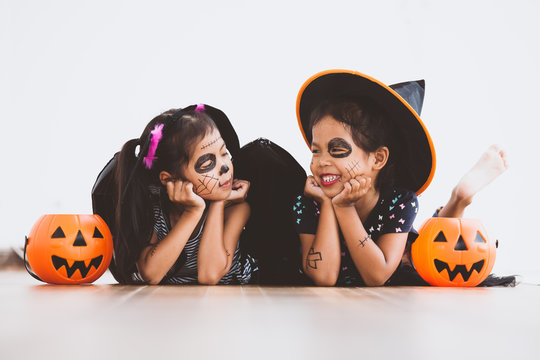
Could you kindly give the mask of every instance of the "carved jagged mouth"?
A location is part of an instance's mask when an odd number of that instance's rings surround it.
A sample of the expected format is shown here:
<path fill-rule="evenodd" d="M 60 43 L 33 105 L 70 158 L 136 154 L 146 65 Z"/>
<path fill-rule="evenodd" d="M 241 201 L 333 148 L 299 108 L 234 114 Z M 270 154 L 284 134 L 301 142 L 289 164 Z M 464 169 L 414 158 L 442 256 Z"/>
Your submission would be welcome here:
<path fill-rule="evenodd" d="M 479 261 L 474 263 L 468 272 L 465 265 L 456 265 L 453 271 L 451 271 L 449 265 L 445 262 L 435 259 L 434 262 L 436 269 L 440 274 L 445 268 L 448 273 L 450 281 L 453 281 L 458 274 L 461 274 L 464 281 L 468 281 L 474 270 L 479 274 L 484 265 L 484 260 Z"/>
<path fill-rule="evenodd" d="M 63 266 L 65 266 L 68 278 L 72 277 L 76 270 L 79 270 L 82 278 L 85 278 L 92 267 L 93 267 L 97 270 L 101 263 L 103 259 L 103 255 L 101 255 L 92 259 L 88 266 L 86 266 L 84 261 L 75 261 L 72 266 L 68 266 L 68 261 L 64 258 L 54 255 L 52 255 L 53 264 L 56 270 L 58 270 Z"/>

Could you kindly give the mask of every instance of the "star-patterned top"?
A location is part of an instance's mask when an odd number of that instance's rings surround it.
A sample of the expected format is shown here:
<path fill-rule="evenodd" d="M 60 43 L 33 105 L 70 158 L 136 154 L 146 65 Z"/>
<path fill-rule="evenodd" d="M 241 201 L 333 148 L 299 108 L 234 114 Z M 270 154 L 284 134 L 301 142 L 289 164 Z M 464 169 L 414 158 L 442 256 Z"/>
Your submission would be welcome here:
<path fill-rule="evenodd" d="M 402 189 L 393 188 L 386 191 L 381 192 L 377 203 L 364 224 L 365 229 L 371 237 L 376 243 L 381 235 L 389 233 L 416 233 L 412 226 L 418 212 L 418 199 L 414 192 Z M 294 215 L 296 219 L 296 229 L 298 234 L 315 234 L 317 229 L 320 212 L 320 208 L 318 203 L 312 199 L 302 195 L 299 195 L 293 207 Z M 341 265 L 340 272 L 337 283 L 338 286 L 362 286 L 364 283 L 356 268 L 347 248 L 344 238 L 340 231 L 341 255 Z"/>

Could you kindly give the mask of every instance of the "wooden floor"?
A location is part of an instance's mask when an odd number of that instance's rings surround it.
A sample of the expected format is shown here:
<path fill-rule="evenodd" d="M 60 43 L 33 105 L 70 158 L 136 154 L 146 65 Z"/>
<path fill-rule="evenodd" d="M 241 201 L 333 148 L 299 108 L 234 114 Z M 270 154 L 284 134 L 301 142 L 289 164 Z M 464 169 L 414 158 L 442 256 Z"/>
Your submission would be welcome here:
<path fill-rule="evenodd" d="M 0 271 L 0 296 L 2 303 L 0 314 L 0 359 L 150 359 L 159 358 L 182 359 L 400 359 L 540 359 L 540 286 L 523 284 L 515 288 L 481 288 L 461 289 L 421 287 L 409 288 L 300 288 L 245 286 L 116 286 L 110 276 L 101 277 L 95 285 L 61 286 L 40 284 L 22 271 Z"/>

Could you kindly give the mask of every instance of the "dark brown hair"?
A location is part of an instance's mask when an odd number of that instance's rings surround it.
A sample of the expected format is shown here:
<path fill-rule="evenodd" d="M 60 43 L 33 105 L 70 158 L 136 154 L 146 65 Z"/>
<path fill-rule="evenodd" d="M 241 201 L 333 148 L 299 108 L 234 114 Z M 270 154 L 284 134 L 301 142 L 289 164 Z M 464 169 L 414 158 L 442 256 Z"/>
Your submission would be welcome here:
<path fill-rule="evenodd" d="M 318 105 L 312 112 L 310 118 L 310 130 L 325 116 L 331 116 L 337 121 L 344 124 L 350 130 L 354 143 L 367 153 L 371 153 L 383 146 L 389 147 L 389 158 L 385 166 L 381 169 L 375 182 L 375 188 L 379 190 L 387 188 L 393 185 L 394 177 L 393 136 L 386 113 L 379 105 L 369 98 L 365 97 L 359 98 L 338 98 L 326 101 Z"/>

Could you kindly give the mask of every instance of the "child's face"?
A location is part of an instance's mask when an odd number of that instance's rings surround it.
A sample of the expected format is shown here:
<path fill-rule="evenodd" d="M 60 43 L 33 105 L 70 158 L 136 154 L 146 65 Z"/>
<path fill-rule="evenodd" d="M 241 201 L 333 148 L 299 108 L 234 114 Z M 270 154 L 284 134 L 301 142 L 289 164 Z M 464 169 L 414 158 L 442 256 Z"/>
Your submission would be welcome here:
<path fill-rule="evenodd" d="M 354 142 L 349 128 L 344 124 L 339 122 L 330 116 L 325 116 L 312 128 L 312 161 L 310 167 L 312 174 L 326 196 L 332 198 L 338 194 L 343 190 L 345 182 L 359 175 L 371 177 L 374 182 L 376 174 L 373 169 L 373 156 L 357 146 Z"/>
<path fill-rule="evenodd" d="M 192 155 L 189 162 L 184 168 L 184 176 L 186 180 L 192 183 L 195 193 L 207 200 L 226 200 L 232 191 L 233 173 L 233 165 L 225 144 L 218 130 L 215 129 L 209 133 L 199 142 L 195 144 Z"/>

